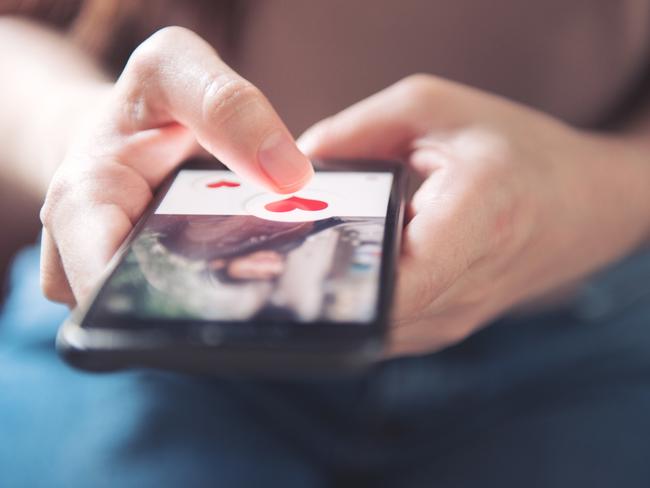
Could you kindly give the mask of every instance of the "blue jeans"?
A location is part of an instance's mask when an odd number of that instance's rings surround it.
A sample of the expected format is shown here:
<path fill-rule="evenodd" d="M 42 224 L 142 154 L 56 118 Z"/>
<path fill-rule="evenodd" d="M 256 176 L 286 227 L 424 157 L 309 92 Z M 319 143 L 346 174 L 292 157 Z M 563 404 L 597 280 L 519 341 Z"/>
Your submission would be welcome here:
<path fill-rule="evenodd" d="M 147 371 L 94 375 L 73 371 L 58 359 L 53 347 L 54 333 L 67 310 L 42 299 L 38 290 L 38 249 L 23 251 L 13 267 L 10 293 L 0 319 L 0 487 L 206 487 L 434 486 L 439 487 L 650 487 L 650 254 L 634 256 L 593 280 L 570 307 L 525 319 L 503 319 L 456 346 L 435 354 L 383 363 L 362 377 L 325 381 L 238 381 Z"/>

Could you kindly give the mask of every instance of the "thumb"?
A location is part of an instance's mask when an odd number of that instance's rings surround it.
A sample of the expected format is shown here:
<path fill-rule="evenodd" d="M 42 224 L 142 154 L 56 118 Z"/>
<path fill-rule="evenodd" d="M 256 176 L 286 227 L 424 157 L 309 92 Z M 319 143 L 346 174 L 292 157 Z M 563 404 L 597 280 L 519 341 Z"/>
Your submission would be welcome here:
<path fill-rule="evenodd" d="M 298 145 L 304 153 L 311 157 L 354 158 L 403 158 L 411 152 L 418 139 L 434 130 L 440 130 L 455 123 L 460 113 L 448 100 L 458 88 L 455 84 L 426 75 L 413 75 L 389 87 L 314 125 L 299 138 Z"/>
<path fill-rule="evenodd" d="M 177 27 L 168 27 L 157 32 L 135 50 L 116 84 L 116 98 L 114 113 L 120 133 L 140 137 L 145 133 L 177 123 L 191 131 L 202 146 L 231 169 L 250 181 L 277 192 L 288 193 L 296 191 L 306 184 L 313 174 L 311 163 L 298 149 L 289 131 L 262 92 L 226 65 L 211 46 L 191 31 Z M 140 164 L 126 161 L 154 187 L 172 168 L 167 165 L 152 164 L 148 159 Z"/>

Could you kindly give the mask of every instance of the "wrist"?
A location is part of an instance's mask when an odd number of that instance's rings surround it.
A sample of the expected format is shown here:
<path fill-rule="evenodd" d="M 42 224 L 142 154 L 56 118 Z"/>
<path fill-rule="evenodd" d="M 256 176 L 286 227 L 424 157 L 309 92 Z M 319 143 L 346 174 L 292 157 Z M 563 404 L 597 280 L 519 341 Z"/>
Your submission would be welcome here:
<path fill-rule="evenodd" d="M 626 237 L 630 244 L 631 251 L 639 247 L 650 245 L 650 142 L 639 136 L 590 134 L 593 144 L 591 154 L 595 166 L 596 176 L 600 182 L 598 194 L 593 197 L 597 199 L 603 199 L 608 206 L 613 216 L 618 219 L 620 225 L 612 229 L 623 233 L 622 237 Z M 603 236 L 607 238 L 607 228 L 603 228 Z"/>
<path fill-rule="evenodd" d="M 542 200 L 534 238 L 529 240 L 525 262 L 506 275 L 501 289 L 495 288 L 499 296 L 493 301 L 499 304 L 500 296 L 507 307 L 520 302 L 534 310 L 556 303 L 571 295 L 575 287 L 594 272 L 650 243 L 650 149 L 622 137 L 570 130 L 570 137 L 556 146 L 555 156 L 544 173 L 552 177 L 541 186 Z"/>
<path fill-rule="evenodd" d="M 641 230 L 640 243 L 642 247 L 650 246 L 650 142 L 647 137 L 621 137 L 617 142 L 623 146 L 622 152 L 624 153 L 622 160 L 630 167 L 631 177 L 637 179 L 637 184 L 631 185 L 637 192 L 633 197 L 638 204 L 640 212 L 639 216 L 640 220 Z"/>
<path fill-rule="evenodd" d="M 623 142 L 629 145 L 630 149 L 634 154 L 634 159 L 639 167 L 639 176 L 644 188 L 641 198 L 645 203 L 645 231 L 642 243 L 643 247 L 650 247 L 650 134 L 645 133 L 643 134 L 624 138 Z"/>

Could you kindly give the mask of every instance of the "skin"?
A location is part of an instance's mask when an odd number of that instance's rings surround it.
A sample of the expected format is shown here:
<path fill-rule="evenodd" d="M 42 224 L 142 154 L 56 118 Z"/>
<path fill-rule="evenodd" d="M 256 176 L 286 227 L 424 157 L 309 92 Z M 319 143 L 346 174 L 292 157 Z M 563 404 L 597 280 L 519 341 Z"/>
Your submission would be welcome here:
<path fill-rule="evenodd" d="M 543 114 L 485 93 L 428 75 L 414 75 L 309 129 L 299 140 L 300 147 L 311 157 L 358 157 L 401 158 L 424 178 L 410 205 L 410 219 L 403 233 L 403 253 L 399 266 L 400 275 L 390 351 L 391 355 L 412 354 L 436 350 L 460 341 L 493 318 L 517 305 L 537 302 L 573 286 L 588 275 L 650 241 L 650 167 L 644 135 L 606 136 L 577 130 Z"/>
<path fill-rule="evenodd" d="M 298 142 L 308 156 L 403 158 L 424 179 L 411 202 L 399 267 L 398 291 L 389 355 L 428 353 L 464 339 L 492 318 L 516 305 L 536 301 L 576 283 L 592 272 L 648 243 L 650 232 L 650 169 L 645 125 L 639 124 L 635 132 L 609 136 L 579 131 L 545 115 L 488 94 L 427 75 L 414 75 L 311 128 Z M 23 47 L 18 54 L 2 53 L 0 70 L 6 73 L 30 59 L 58 58 L 67 69 L 38 73 L 38 63 L 11 78 L 0 96 L 22 116 L 4 128 L 17 134 L 6 153 L 12 179 L 23 182 L 34 172 L 33 161 L 43 161 L 41 186 L 48 189 L 43 209 L 42 284 L 46 297 L 71 304 L 83 299 L 96 282 L 113 253 L 135 223 L 162 179 L 199 145 L 244 177 L 269 189 L 286 193 L 299 189 L 312 176 L 311 164 L 298 150 L 285 127 L 262 94 L 221 62 L 212 48 L 188 30 L 170 27 L 158 32 L 137 49 L 117 82 L 112 83 L 60 37 L 24 22 L 8 19 L 0 22 L 0 35 Z M 35 80 L 34 71 L 52 81 L 47 94 Z M 36 148 L 45 146 L 47 155 L 39 158 Z M 34 140 L 51 141 L 40 147 Z"/>
<path fill-rule="evenodd" d="M 116 83 L 98 89 L 99 102 L 72 141 L 50 183 L 41 213 L 43 228 L 41 270 L 43 291 L 49 299 L 73 304 L 88 294 L 108 261 L 152 198 L 153 191 L 169 173 L 199 145 L 244 178 L 277 193 L 291 193 L 302 187 L 314 175 L 311 163 L 297 148 L 288 130 L 260 91 L 225 65 L 210 46 L 192 32 L 182 28 L 170 27 L 157 32 L 136 49 Z M 85 239 L 78 239 L 80 229 L 84 229 Z"/>
<path fill-rule="evenodd" d="M 272 250 L 264 250 L 252 253 L 248 255 L 238 257 L 231 260 L 227 268 L 229 276 L 236 279 L 249 280 L 268 280 L 278 277 L 284 270 L 284 256 Z"/>

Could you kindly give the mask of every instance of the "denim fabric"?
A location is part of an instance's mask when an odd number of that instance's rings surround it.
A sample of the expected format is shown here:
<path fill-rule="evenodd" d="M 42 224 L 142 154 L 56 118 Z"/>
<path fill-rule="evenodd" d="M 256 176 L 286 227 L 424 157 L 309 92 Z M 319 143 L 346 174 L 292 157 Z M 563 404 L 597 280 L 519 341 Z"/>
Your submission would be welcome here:
<path fill-rule="evenodd" d="M 76 372 L 60 362 L 52 346 L 56 330 L 67 309 L 47 302 L 38 292 L 38 249 L 23 251 L 13 267 L 10 293 L 0 317 L 0 487 L 258 487 L 381 486 L 492 487 L 646 487 L 650 485 L 650 254 L 633 256 L 592 280 L 570 307 L 530 318 L 504 318 L 458 345 L 435 354 L 385 362 L 362 377 L 325 381 L 236 381 L 149 371 L 137 371 L 99 375 Z"/>

